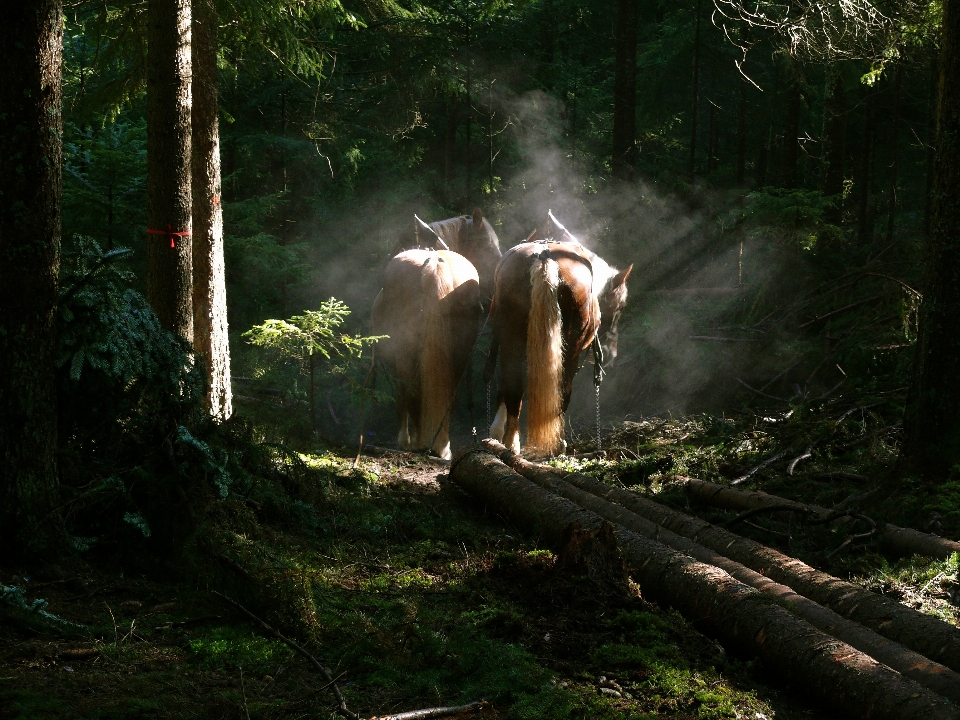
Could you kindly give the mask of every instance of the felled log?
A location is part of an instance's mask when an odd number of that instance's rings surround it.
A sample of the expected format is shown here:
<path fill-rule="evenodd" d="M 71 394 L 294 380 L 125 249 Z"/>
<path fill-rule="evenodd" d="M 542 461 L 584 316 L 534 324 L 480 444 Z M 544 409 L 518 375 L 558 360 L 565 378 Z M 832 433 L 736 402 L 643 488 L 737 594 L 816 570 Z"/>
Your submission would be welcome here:
<path fill-rule="evenodd" d="M 790 587 L 798 593 L 830 609 L 955 671 L 960 672 L 960 629 L 901 604 L 894 599 L 879 595 L 823 572 L 757 542 L 740 536 L 702 520 L 671 509 L 626 490 L 608 486 L 592 478 L 575 473 L 567 473 L 560 476 L 580 489 L 621 505 L 633 512 L 663 527 L 697 542 L 778 582 Z"/>
<path fill-rule="evenodd" d="M 715 507 L 739 510 L 749 510 L 768 507 L 775 505 L 793 505 L 797 511 L 806 512 L 824 516 L 830 513 L 828 509 L 814 505 L 809 505 L 781 498 L 758 491 L 747 491 L 729 488 L 722 485 L 690 478 L 682 478 L 688 493 L 699 500 Z M 880 532 L 883 539 L 893 547 L 903 552 L 941 559 L 946 559 L 954 553 L 960 553 L 960 543 L 939 536 L 889 524 L 884 524 Z"/>
<path fill-rule="evenodd" d="M 845 642 L 895 670 L 960 705 L 960 674 L 870 630 L 797 593 L 792 589 L 687 538 L 677 534 L 623 507 L 577 487 L 559 477 L 554 469 L 526 461 L 495 441 L 487 440 L 483 444 L 502 461 L 528 479 L 550 491 L 564 497 L 612 522 L 688 555 L 701 562 L 719 567 L 736 579 L 755 588 L 818 629 Z"/>
<path fill-rule="evenodd" d="M 873 720 L 934 720 L 940 718 L 960 719 L 960 712 L 950 702 L 855 649 L 809 625 L 717 567 L 699 562 L 622 527 L 614 528 L 624 558 L 636 568 L 634 576 L 646 596 L 673 607 L 712 635 L 730 644 L 745 647 L 761 658 L 766 665 L 849 716 Z M 453 482 L 547 544 L 557 548 L 565 529 L 575 523 L 587 530 L 598 530 L 605 521 L 599 516 L 526 480 L 486 451 L 469 450 L 458 455 L 451 465 L 450 477 Z"/>

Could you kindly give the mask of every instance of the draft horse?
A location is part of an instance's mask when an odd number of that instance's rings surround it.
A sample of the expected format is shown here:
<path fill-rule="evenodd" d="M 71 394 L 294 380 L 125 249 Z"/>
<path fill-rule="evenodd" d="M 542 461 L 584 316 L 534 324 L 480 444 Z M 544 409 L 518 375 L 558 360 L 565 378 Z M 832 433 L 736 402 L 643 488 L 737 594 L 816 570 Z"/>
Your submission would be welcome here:
<path fill-rule="evenodd" d="M 391 259 L 386 268 L 383 287 L 375 301 L 372 316 L 373 334 L 389 336 L 379 341 L 375 349 L 376 357 L 397 379 L 396 403 L 400 424 L 398 443 L 404 449 L 430 449 L 443 459 L 450 459 L 449 422 L 457 386 L 467 366 L 472 348 L 479 332 L 483 312 L 478 275 L 474 265 L 454 251 L 414 249 L 402 252 Z"/>
<path fill-rule="evenodd" d="M 495 343 L 499 346 L 501 376 L 497 410 L 489 435 L 519 454 L 520 450 L 519 416 L 524 395 L 524 371 L 526 365 L 527 425 L 527 444 L 537 452 L 556 454 L 565 451 L 563 416 L 569 404 L 580 354 L 597 342 L 601 349 L 595 361 L 600 362 L 603 355 L 613 360 L 617 351 L 617 324 L 627 298 L 627 281 L 633 265 L 620 272 L 582 245 L 549 212 L 547 222 L 524 242 L 506 251 L 496 270 L 494 296 L 490 317 Z"/>
<path fill-rule="evenodd" d="M 494 272 L 501 257 L 498 237 L 491 224 L 483 215 L 479 207 L 470 215 L 463 215 L 427 224 L 416 215 L 412 234 L 408 231 L 398 242 L 394 248 L 393 255 L 405 250 L 415 248 L 432 248 L 440 250 L 451 250 L 463 256 L 475 266 L 479 277 L 481 292 L 487 305 L 492 297 Z"/>

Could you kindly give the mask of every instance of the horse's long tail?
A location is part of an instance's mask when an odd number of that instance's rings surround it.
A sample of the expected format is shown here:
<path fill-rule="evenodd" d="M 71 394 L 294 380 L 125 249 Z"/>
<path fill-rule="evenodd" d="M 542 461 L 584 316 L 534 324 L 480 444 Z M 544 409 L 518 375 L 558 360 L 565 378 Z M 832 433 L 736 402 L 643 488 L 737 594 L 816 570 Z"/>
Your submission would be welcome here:
<path fill-rule="evenodd" d="M 562 321 L 558 298 L 558 289 L 560 284 L 559 267 L 556 261 L 550 258 L 537 258 L 530 271 L 531 285 L 531 308 L 528 321 L 527 342 L 528 408 L 528 444 L 544 452 L 554 453 L 560 449 L 563 439 L 563 427 L 561 389 L 563 358 Z"/>
<path fill-rule="evenodd" d="M 418 444 L 422 446 L 432 442 L 434 451 L 442 457 L 449 455 L 449 412 L 455 389 L 452 370 L 451 335 L 448 318 L 440 303 L 453 289 L 444 261 L 439 256 L 435 255 L 424 264 L 421 279 L 423 298 L 423 319 L 420 356 L 421 402 Z"/>

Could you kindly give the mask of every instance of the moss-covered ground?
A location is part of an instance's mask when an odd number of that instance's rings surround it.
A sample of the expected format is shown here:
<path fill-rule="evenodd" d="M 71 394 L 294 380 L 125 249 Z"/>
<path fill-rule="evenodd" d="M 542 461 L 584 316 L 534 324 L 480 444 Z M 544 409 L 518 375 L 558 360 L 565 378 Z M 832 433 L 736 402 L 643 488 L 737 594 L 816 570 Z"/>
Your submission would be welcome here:
<path fill-rule="evenodd" d="M 443 464 L 400 453 L 363 461 L 357 470 L 336 454 L 309 455 L 294 511 L 278 522 L 265 501 L 237 493 L 209 508 L 210 534 L 224 560 L 215 553 L 179 552 L 161 560 L 105 545 L 46 566 L 2 569 L 0 584 L 23 589 L 23 601 L 47 600 L 45 611 L 74 625 L 64 624 L 6 602 L 0 614 L 0 717 L 22 720 L 46 718 L 333 718 L 332 695 L 310 665 L 278 640 L 267 636 L 213 593 L 214 589 L 235 598 L 328 663 L 351 708 L 363 716 L 485 699 L 491 704 L 480 716 L 510 718 L 772 718 L 829 717 L 828 709 L 806 704 L 801 689 L 779 689 L 757 664 L 729 654 L 677 615 L 644 601 L 642 591 L 614 596 L 581 577 L 556 569 L 554 554 L 468 498 L 447 481 Z"/>

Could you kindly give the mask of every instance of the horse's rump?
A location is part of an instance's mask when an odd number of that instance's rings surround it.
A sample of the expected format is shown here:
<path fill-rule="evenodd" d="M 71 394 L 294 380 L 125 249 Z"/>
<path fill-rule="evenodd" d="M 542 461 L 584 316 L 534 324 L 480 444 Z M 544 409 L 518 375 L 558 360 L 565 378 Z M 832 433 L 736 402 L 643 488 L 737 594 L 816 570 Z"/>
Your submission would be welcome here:
<path fill-rule="evenodd" d="M 563 336 L 562 317 L 558 299 L 560 284 L 560 269 L 557 261 L 546 253 L 533 261 L 530 270 L 530 311 L 527 324 L 527 338 L 526 349 L 528 372 L 528 444 L 543 452 L 552 453 L 559 449 L 563 436 L 561 385 L 563 365 Z"/>

